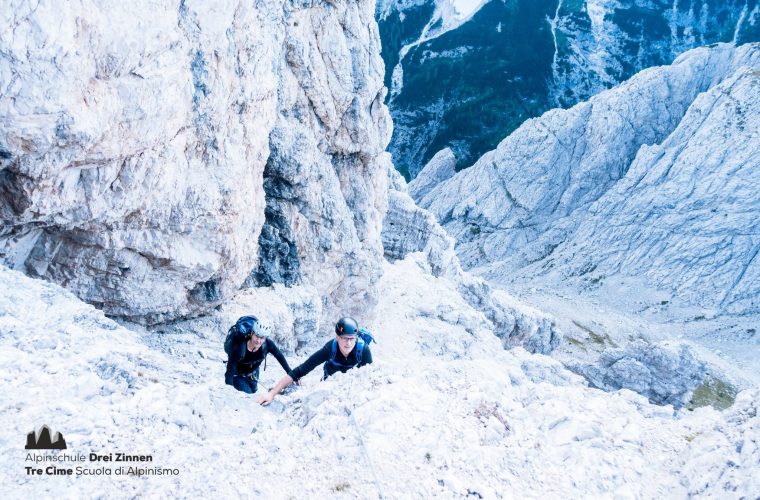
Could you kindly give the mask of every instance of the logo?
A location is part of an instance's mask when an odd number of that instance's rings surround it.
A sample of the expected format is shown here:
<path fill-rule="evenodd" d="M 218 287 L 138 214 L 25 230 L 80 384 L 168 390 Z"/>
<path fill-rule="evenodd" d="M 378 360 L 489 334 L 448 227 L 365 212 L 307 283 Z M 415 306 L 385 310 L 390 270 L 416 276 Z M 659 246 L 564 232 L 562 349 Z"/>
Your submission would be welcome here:
<path fill-rule="evenodd" d="M 66 443 L 64 437 L 60 432 L 56 432 L 51 439 L 51 430 L 47 425 L 43 425 L 37 432 L 33 431 L 28 433 L 25 449 L 34 449 L 38 450 L 47 449 L 55 449 L 62 450 L 67 449 Z"/>

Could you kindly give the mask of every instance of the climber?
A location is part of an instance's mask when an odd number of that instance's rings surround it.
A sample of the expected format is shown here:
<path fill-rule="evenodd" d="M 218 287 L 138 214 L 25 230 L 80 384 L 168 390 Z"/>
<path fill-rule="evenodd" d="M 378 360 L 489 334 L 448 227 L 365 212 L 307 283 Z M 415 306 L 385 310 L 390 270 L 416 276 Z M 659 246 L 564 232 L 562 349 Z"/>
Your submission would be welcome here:
<path fill-rule="evenodd" d="M 359 367 L 372 363 L 372 356 L 368 345 L 374 340 L 368 331 L 360 327 L 354 318 L 344 317 L 337 322 L 335 327 L 336 337 L 330 340 L 319 350 L 313 354 L 303 363 L 284 376 L 269 392 L 260 396 L 257 401 L 263 405 L 268 405 L 274 398 L 278 394 L 289 385 L 295 381 L 297 382 L 320 364 L 324 363 L 322 380 L 339 371 L 343 373 L 354 367 Z"/>
<path fill-rule="evenodd" d="M 254 316 L 243 316 L 229 329 L 224 346 L 225 351 L 228 355 L 227 367 L 225 375 L 225 383 L 233 386 L 237 390 L 251 394 L 256 392 L 258 383 L 260 367 L 263 361 L 266 370 L 266 355 L 272 353 L 287 374 L 291 372 L 288 362 L 276 345 L 268 336 L 270 332 L 269 327 L 265 325 Z"/>

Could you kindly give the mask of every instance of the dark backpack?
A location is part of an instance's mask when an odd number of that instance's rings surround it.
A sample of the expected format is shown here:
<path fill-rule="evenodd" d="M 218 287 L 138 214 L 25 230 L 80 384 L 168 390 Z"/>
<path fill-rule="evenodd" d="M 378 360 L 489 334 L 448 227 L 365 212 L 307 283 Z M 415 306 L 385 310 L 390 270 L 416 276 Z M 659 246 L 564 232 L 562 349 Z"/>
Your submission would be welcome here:
<path fill-rule="evenodd" d="M 241 347 L 248 339 L 251 333 L 253 324 L 259 320 L 254 316 L 243 316 L 230 328 L 224 342 L 224 351 L 229 356 L 235 352 L 239 352 Z"/>
<path fill-rule="evenodd" d="M 361 327 L 357 333 L 358 338 L 356 348 L 356 362 L 352 364 L 345 364 L 338 361 L 337 360 L 338 345 L 337 340 L 333 339 L 331 355 L 327 362 L 325 362 L 323 370 L 323 378 L 327 378 L 329 376 L 327 368 L 328 364 L 332 365 L 339 368 L 351 368 L 361 363 L 363 359 L 364 348 L 372 342 L 377 343 L 369 331 Z"/>

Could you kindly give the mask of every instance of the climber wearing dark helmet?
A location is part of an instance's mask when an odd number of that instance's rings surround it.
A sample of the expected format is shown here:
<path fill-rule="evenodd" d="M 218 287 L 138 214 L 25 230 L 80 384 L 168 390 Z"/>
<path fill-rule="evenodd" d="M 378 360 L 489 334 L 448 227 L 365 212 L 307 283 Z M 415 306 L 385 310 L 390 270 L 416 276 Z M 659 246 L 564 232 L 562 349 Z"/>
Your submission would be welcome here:
<path fill-rule="evenodd" d="M 323 363 L 323 380 L 339 371 L 343 373 L 354 367 L 359 367 L 372 363 L 372 356 L 368 345 L 374 340 L 368 331 L 360 327 L 354 318 L 344 317 L 337 322 L 335 328 L 336 337 L 330 340 L 319 350 L 313 354 L 303 363 L 291 371 L 285 376 L 267 393 L 260 396 L 258 402 L 263 405 L 267 405 L 286 387 L 295 381 L 299 380 L 318 366 Z"/>

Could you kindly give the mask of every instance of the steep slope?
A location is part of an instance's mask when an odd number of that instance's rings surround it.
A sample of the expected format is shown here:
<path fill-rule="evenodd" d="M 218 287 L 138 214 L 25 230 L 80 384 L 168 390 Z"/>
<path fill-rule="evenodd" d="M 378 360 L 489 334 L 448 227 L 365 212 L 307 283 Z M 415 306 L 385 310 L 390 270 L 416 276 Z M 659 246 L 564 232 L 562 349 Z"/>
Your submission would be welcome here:
<path fill-rule="evenodd" d="M 534 353 L 549 354 L 561 343 L 561 336 L 553 318 L 518 303 L 509 295 L 493 288 L 483 280 L 463 271 L 454 249 L 454 241 L 435 220 L 431 213 L 416 206 L 406 191 L 405 182 L 397 172 L 392 171 L 391 180 L 392 188 L 389 199 L 389 208 L 383 223 L 382 239 L 386 258 L 391 262 L 404 259 L 411 254 L 421 253 L 433 276 L 447 279 L 458 292 L 469 306 L 482 313 L 490 324 L 489 328 L 502 342 L 506 349 L 518 345 Z"/>
<path fill-rule="evenodd" d="M 760 190 L 760 136 L 756 127 L 760 122 L 760 64 L 752 68 L 745 68 L 696 99 L 676 129 L 660 144 L 642 148 L 621 181 L 589 208 L 577 230 L 540 264 L 540 270 L 563 269 L 562 273 L 596 280 L 598 284 L 615 275 L 638 276 L 655 288 L 667 291 L 681 299 L 721 313 L 760 314 L 760 206 L 757 194 Z M 539 272 L 535 266 L 524 273 Z"/>
<path fill-rule="evenodd" d="M 739 47 L 723 45 L 689 51 L 671 66 L 646 70 L 622 85 L 567 110 L 552 111 L 525 124 L 472 166 L 423 195 L 419 205 L 430 209 L 457 240 L 457 250 L 466 268 L 477 267 L 485 276 L 503 282 L 530 280 L 555 268 L 563 277 L 620 274 L 644 278 L 650 287 L 663 288 L 701 306 L 732 313 L 756 313 L 758 288 L 754 259 L 757 249 L 753 238 L 758 207 L 753 196 L 758 163 L 757 116 L 757 69 L 760 65 L 760 45 L 750 44 Z"/>
<path fill-rule="evenodd" d="M 384 104 L 383 68 L 371 1 L 294 2 L 270 0 L 248 4 L 187 1 L 175 2 L 105 2 L 60 6 L 58 2 L 19 2 L 2 9 L 0 33 L 0 218 L 0 259 L 7 265 L 63 285 L 110 314 L 151 324 L 208 311 L 236 292 L 241 285 L 314 284 L 324 293 L 326 315 L 351 305 L 348 297 L 360 295 L 372 304 L 382 259 L 380 228 L 386 202 L 385 150 L 392 126 Z"/>
<path fill-rule="evenodd" d="M 755 0 L 630 0 L 536 1 L 528 0 L 455 2 L 448 0 L 388 0 L 379 2 L 376 10 L 386 66 L 386 84 L 391 90 L 388 101 L 395 124 L 390 150 L 397 168 L 409 178 L 414 177 L 436 152 L 449 146 L 459 160 L 458 169 L 468 167 L 526 120 L 555 107 L 570 107 L 648 67 L 671 63 L 678 55 L 691 48 L 717 42 L 745 43 L 760 40 L 760 4 Z"/>
<path fill-rule="evenodd" d="M 318 373 L 306 377 L 305 384 L 262 409 L 253 398 L 223 385 L 222 330 L 209 328 L 208 320 L 184 323 L 162 334 L 139 335 L 116 324 L 55 285 L 32 279 L 0 266 L 0 320 L 3 385 L 24 388 L 0 394 L 0 435 L 7 448 L 0 461 L 7 479 L 3 490 L 12 497 L 55 494 L 64 489 L 71 495 L 168 496 L 194 497 L 224 494 L 271 496 L 333 496 L 341 492 L 365 498 L 415 496 L 523 496 L 526 492 L 550 496 L 621 495 L 650 497 L 704 495 L 750 496 L 760 488 L 757 475 L 760 394 L 755 390 L 741 393 L 734 408 L 722 413 L 709 408 L 674 413 L 671 407 L 656 407 L 630 391 L 608 393 L 591 389 L 555 361 L 520 350 L 504 351 L 482 314 L 468 306 L 445 278 L 435 278 L 419 253 L 386 268 L 380 286 L 379 320 L 370 325 L 377 338 L 374 365 L 320 382 Z M 113 453 L 152 455 L 152 463 L 56 463 L 55 467 L 93 471 L 135 467 L 142 476 L 109 474 L 35 477 L 24 473 L 28 451 L 23 449 L 27 432 L 46 424 L 65 436 L 70 454 Z M 272 385 L 282 372 L 273 364 L 263 374 L 263 385 Z M 172 469 L 178 473 L 155 474 L 154 469 Z"/>

